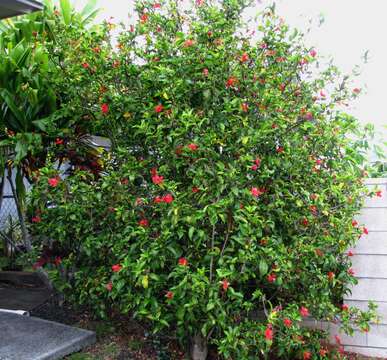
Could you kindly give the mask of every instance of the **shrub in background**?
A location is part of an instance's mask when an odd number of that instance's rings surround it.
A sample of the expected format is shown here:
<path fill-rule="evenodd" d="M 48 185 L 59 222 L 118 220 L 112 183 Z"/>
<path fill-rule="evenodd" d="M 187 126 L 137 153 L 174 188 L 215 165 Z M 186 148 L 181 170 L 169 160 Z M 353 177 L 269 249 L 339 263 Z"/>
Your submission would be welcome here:
<path fill-rule="evenodd" d="M 87 104 L 111 131 L 115 146 L 106 163 L 104 176 L 98 179 L 83 170 L 64 180 L 52 166 L 41 171 L 31 197 L 31 215 L 34 220 L 33 230 L 40 239 L 45 253 L 38 263 L 53 267 L 56 284 L 70 299 L 93 307 L 102 317 L 119 311 L 149 321 L 156 332 L 170 327 L 184 343 L 190 344 L 192 359 L 206 359 L 209 344 L 215 345 L 224 358 L 246 359 L 269 358 L 337 358 L 339 354 L 329 353 L 324 344 L 325 332 L 301 328 L 301 320 L 309 315 L 317 319 L 340 322 L 343 329 L 350 333 L 355 325 L 366 331 L 375 314 L 372 305 L 368 313 L 342 304 L 342 298 L 356 282 L 347 250 L 367 229 L 353 220 L 367 192 L 362 183 L 367 142 L 356 119 L 340 111 L 340 106 L 361 91 L 351 87 L 350 79 L 331 66 L 316 74 L 318 55 L 315 49 L 305 48 L 301 34 L 292 30 L 269 8 L 262 13 L 258 23 L 245 24 L 242 14 L 250 2 L 226 0 L 217 2 L 196 1 L 184 10 L 174 2 L 137 2 L 138 22 L 120 34 L 117 53 L 110 54 L 111 67 L 106 67 L 96 52 L 94 71 L 104 89 L 95 103 Z"/>

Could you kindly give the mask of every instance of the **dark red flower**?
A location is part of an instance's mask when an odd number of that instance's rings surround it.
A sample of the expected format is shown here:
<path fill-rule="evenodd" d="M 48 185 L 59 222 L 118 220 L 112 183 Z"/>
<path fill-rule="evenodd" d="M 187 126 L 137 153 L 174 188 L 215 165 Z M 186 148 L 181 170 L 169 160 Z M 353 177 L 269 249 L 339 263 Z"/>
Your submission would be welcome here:
<path fill-rule="evenodd" d="M 329 273 L 328 271 L 328 278 L 331 282 L 334 278 L 335 276 L 335 273 L 330 271 Z"/>
<path fill-rule="evenodd" d="M 354 254 L 351 250 L 347 252 L 347 256 L 351 257 L 355 255 Z"/>
<path fill-rule="evenodd" d="M 308 351 L 304 351 L 303 354 L 303 360 L 310 360 L 312 356 L 311 352 Z"/>
<path fill-rule="evenodd" d="M 310 205 L 310 210 L 313 215 L 317 215 L 317 210 L 318 212 L 317 207 L 318 206 L 313 205 L 311 207 Z"/>
<path fill-rule="evenodd" d="M 363 227 L 363 233 L 366 235 L 370 234 L 369 233 L 368 229 L 365 227 Z"/>
<path fill-rule="evenodd" d="M 127 178 L 122 178 L 120 181 L 121 184 L 124 185 L 128 185 L 129 183 L 129 179 Z"/>
<path fill-rule="evenodd" d="M 157 185 L 160 184 L 162 184 L 164 180 L 164 177 L 159 175 L 155 175 L 153 176 L 152 177 L 152 182 Z"/>
<path fill-rule="evenodd" d="M 148 19 L 148 15 L 145 13 L 141 15 L 140 19 L 141 23 L 146 23 Z"/>
<path fill-rule="evenodd" d="M 193 46 L 195 43 L 195 41 L 191 39 L 189 39 L 184 42 L 184 47 L 187 47 L 185 48 Z"/>
<path fill-rule="evenodd" d="M 309 310 L 305 307 L 302 306 L 299 311 L 300 315 L 303 317 L 307 317 L 309 314 Z"/>
<path fill-rule="evenodd" d="M 88 63 L 86 62 L 84 63 L 82 63 L 82 67 L 85 69 L 88 69 L 90 67 Z"/>
<path fill-rule="evenodd" d="M 113 285 L 113 284 L 114 283 L 110 282 L 106 284 L 105 287 L 109 292 L 112 291 Z"/>
<path fill-rule="evenodd" d="M 271 324 L 270 324 L 266 327 L 265 332 L 265 339 L 268 341 L 272 341 L 274 336 L 274 334 Z"/>
<path fill-rule="evenodd" d="M 109 105 L 105 103 L 101 104 L 101 111 L 103 114 L 107 114 L 109 111 Z"/>
<path fill-rule="evenodd" d="M 250 190 L 252 196 L 257 197 L 261 196 L 260 195 L 264 194 L 265 190 L 263 189 L 258 188 L 254 187 Z"/>
<path fill-rule="evenodd" d="M 344 311 L 348 311 L 349 310 L 349 306 L 347 304 L 343 304 L 341 307 L 342 310 Z"/>
<path fill-rule="evenodd" d="M 40 223 L 42 220 L 40 216 L 36 215 L 37 216 L 32 217 L 31 221 L 34 223 Z"/>
<path fill-rule="evenodd" d="M 358 222 L 356 220 L 352 220 L 352 226 L 354 227 L 358 226 Z"/>
<path fill-rule="evenodd" d="M 197 187 L 192 187 L 192 191 L 193 193 L 197 193 L 201 190 Z"/>
<path fill-rule="evenodd" d="M 240 62 L 245 62 L 249 60 L 249 56 L 245 51 L 242 55 L 240 60 L 242 61 Z"/>
<path fill-rule="evenodd" d="M 272 273 L 270 274 L 268 274 L 267 277 L 268 282 L 272 283 L 276 281 L 276 275 Z"/>
<path fill-rule="evenodd" d="M 198 149 L 198 145 L 194 143 L 192 143 L 186 146 L 190 149 L 190 150 L 195 151 Z"/>
<path fill-rule="evenodd" d="M 54 260 L 54 264 L 57 266 L 59 266 L 62 262 L 62 260 L 60 256 L 56 256 Z"/>
<path fill-rule="evenodd" d="M 258 168 L 259 167 L 255 164 L 251 166 L 251 170 L 256 171 Z"/>
<path fill-rule="evenodd" d="M 149 221 L 147 219 L 143 218 L 144 219 L 139 220 L 138 225 L 142 227 L 148 227 L 149 225 Z"/>
<path fill-rule="evenodd" d="M 249 105 L 246 103 L 242 103 L 241 107 L 243 112 L 247 113 L 249 110 Z"/>
<path fill-rule="evenodd" d="M 292 323 L 292 321 L 290 319 L 286 318 L 283 320 L 283 322 L 286 328 L 287 327 L 291 327 Z"/>
<path fill-rule="evenodd" d="M 304 227 L 308 226 L 309 222 L 307 218 L 303 218 L 301 222 L 303 226 L 306 226 Z"/>
<path fill-rule="evenodd" d="M 174 295 L 175 294 L 171 291 L 168 291 L 165 296 L 166 296 L 166 298 L 170 300 L 173 299 Z"/>
<path fill-rule="evenodd" d="M 227 80 L 226 85 L 227 88 L 235 86 L 238 80 L 236 79 L 238 78 L 236 78 L 232 76 L 233 77 L 231 77 Z"/>
<path fill-rule="evenodd" d="M 54 178 L 49 178 L 48 180 L 48 184 L 52 187 L 56 187 L 59 183 L 59 179 L 56 177 Z"/>
<path fill-rule="evenodd" d="M 116 264 L 111 267 L 111 268 L 113 272 L 118 272 L 122 269 L 122 265 L 118 264 Z"/>
<path fill-rule="evenodd" d="M 164 108 L 162 104 L 159 104 L 155 106 L 154 111 L 157 113 L 161 113 L 164 109 Z"/>
<path fill-rule="evenodd" d="M 382 197 L 382 191 L 380 190 L 376 192 L 376 196 L 378 197 Z"/>
<path fill-rule="evenodd" d="M 62 145 L 64 142 L 64 140 L 60 138 L 56 138 L 55 143 L 57 145 Z"/>
<path fill-rule="evenodd" d="M 224 280 L 223 280 L 220 282 L 224 291 L 228 291 L 227 290 L 230 284 L 225 278 Z"/>
<path fill-rule="evenodd" d="M 162 203 L 163 202 L 163 198 L 160 196 L 156 196 L 154 200 L 155 203 Z"/>
<path fill-rule="evenodd" d="M 170 194 L 166 194 L 168 195 L 163 196 L 162 201 L 166 203 L 172 203 L 174 199 L 172 195 Z"/>
<path fill-rule="evenodd" d="M 284 148 L 280 146 L 276 148 L 276 152 L 279 153 L 283 153 L 284 152 Z"/>
<path fill-rule="evenodd" d="M 180 258 L 178 261 L 178 264 L 182 266 L 188 266 L 188 261 L 187 259 L 183 257 L 184 258 Z"/>

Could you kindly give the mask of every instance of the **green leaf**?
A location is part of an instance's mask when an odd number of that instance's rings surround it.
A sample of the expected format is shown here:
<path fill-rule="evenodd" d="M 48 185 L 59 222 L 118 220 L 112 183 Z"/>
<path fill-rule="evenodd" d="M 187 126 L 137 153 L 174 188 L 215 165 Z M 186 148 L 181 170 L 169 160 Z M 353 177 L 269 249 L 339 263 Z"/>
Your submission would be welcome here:
<path fill-rule="evenodd" d="M 260 260 L 259 265 L 259 270 L 261 277 L 262 277 L 267 274 L 268 270 L 268 265 L 265 260 Z"/>

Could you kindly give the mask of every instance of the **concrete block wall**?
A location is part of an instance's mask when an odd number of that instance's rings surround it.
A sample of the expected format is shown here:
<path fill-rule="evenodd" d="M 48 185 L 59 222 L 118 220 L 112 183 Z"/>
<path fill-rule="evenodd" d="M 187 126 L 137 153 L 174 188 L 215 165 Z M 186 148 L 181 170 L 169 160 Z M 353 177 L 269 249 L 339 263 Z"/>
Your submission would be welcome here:
<path fill-rule="evenodd" d="M 348 337 L 340 334 L 345 350 L 373 357 L 387 357 L 387 178 L 380 178 L 378 179 L 368 179 L 366 183 L 370 189 L 377 188 L 382 191 L 382 197 L 378 197 L 368 198 L 357 220 L 360 224 L 364 224 L 369 231 L 369 235 L 363 235 L 359 240 L 357 244 L 352 250 L 354 254 L 352 261 L 355 274 L 358 280 L 358 285 L 354 286 L 352 290 L 352 294 L 345 298 L 344 302 L 349 305 L 356 306 L 362 309 L 367 309 L 368 300 L 373 300 L 378 306 L 378 312 L 380 316 L 380 324 L 373 324 L 369 333 L 355 332 L 354 337 Z M 331 327 L 330 331 L 333 336 L 338 333 L 336 328 Z"/>

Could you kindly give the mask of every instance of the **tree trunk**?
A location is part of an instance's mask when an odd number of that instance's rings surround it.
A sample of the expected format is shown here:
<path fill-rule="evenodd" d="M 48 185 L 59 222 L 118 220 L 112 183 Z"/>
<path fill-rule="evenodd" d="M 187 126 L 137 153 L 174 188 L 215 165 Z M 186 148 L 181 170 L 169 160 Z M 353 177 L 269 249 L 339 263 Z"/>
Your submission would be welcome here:
<path fill-rule="evenodd" d="M 194 335 L 196 336 L 191 337 L 190 342 L 190 355 L 192 360 L 206 360 L 207 358 L 208 350 L 208 346 L 206 338 L 199 334 Z"/>

